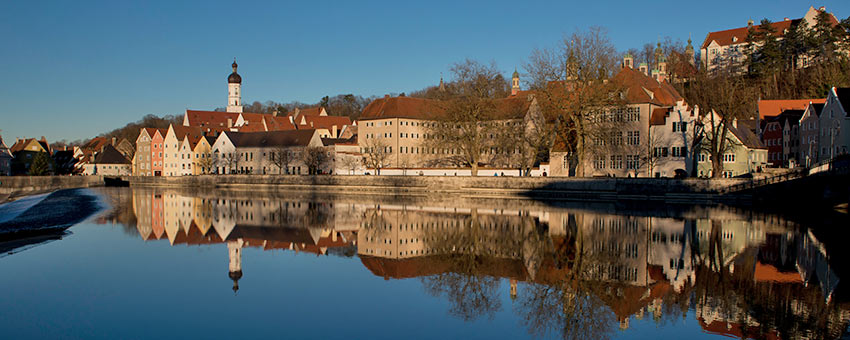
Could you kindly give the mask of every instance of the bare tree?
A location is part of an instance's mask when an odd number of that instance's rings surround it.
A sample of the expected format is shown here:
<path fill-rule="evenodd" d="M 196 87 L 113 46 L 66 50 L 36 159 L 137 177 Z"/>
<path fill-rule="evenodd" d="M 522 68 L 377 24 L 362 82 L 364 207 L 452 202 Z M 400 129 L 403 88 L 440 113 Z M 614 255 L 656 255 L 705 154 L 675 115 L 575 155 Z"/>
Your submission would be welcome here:
<path fill-rule="evenodd" d="M 542 109 L 548 121 L 553 122 L 554 135 L 566 142 L 567 150 L 578 162 L 576 172 L 579 176 L 583 176 L 585 167 L 591 156 L 587 151 L 588 142 L 601 132 L 593 130 L 603 125 L 591 122 L 591 114 L 603 112 L 609 108 L 622 106 L 624 101 L 620 95 L 619 86 L 613 82 L 607 81 L 617 68 L 619 58 L 614 47 L 603 28 L 593 27 L 586 31 L 578 31 L 567 37 L 555 48 L 534 50 L 525 67 L 530 77 L 529 85 L 540 94 L 539 101 Z"/>
<path fill-rule="evenodd" d="M 195 165 L 196 169 L 200 168 L 203 174 L 207 174 L 212 172 L 212 169 L 215 165 L 216 161 L 213 156 L 210 152 L 205 152 L 200 155 L 201 157 L 195 159 Z"/>
<path fill-rule="evenodd" d="M 220 161 L 225 167 L 225 173 L 229 173 L 231 174 L 236 173 L 242 160 L 242 154 L 234 151 L 235 152 L 230 152 L 222 155 Z"/>
<path fill-rule="evenodd" d="M 449 165 L 470 167 L 472 176 L 477 176 L 478 168 L 482 160 L 482 154 L 493 145 L 494 139 L 488 137 L 498 133 L 498 126 L 495 122 L 495 99 L 501 97 L 506 84 L 495 64 L 485 65 L 473 60 L 468 60 L 454 64 L 451 69 L 453 76 L 452 87 L 455 92 L 454 96 L 441 103 L 445 113 L 436 118 L 436 121 L 426 125 L 427 137 L 424 144 L 441 152 L 431 160 L 432 165 Z"/>
<path fill-rule="evenodd" d="M 729 127 L 735 119 L 751 116 L 755 111 L 755 99 L 752 95 L 755 91 L 749 88 L 743 78 L 732 74 L 734 69 L 716 69 L 711 74 L 700 72 L 687 90 L 685 96 L 689 102 L 697 105 L 704 113 L 701 118 L 701 135 L 695 139 L 700 141 L 698 145 L 701 150 L 705 150 L 710 156 L 712 164 L 712 177 L 716 178 L 721 176 L 723 171 L 723 155 L 733 147 L 732 142 L 733 140 L 729 134 Z M 701 151 L 694 154 L 699 155 Z"/>
<path fill-rule="evenodd" d="M 296 157 L 295 153 L 287 147 L 283 145 L 278 145 L 274 150 L 269 153 L 270 160 L 272 164 L 279 169 L 279 175 L 284 173 L 289 174 L 289 168 L 290 164 L 294 162 Z"/>
<path fill-rule="evenodd" d="M 361 166 L 361 160 L 359 157 L 355 157 L 350 155 L 341 155 L 337 157 L 342 157 L 341 163 L 343 167 L 345 167 L 349 172 L 349 174 L 354 174 L 357 169 Z"/>
<path fill-rule="evenodd" d="M 316 146 L 317 147 L 309 147 L 305 148 L 302 154 L 302 160 L 308 168 L 308 173 L 312 175 L 319 174 L 326 165 L 329 158 L 324 148 Z"/>
<path fill-rule="evenodd" d="M 388 147 L 386 143 L 382 139 L 374 138 L 367 138 L 365 142 L 364 149 L 365 156 L 364 157 L 364 162 L 368 168 L 375 169 L 376 175 L 380 175 L 380 170 L 388 165 L 389 154 L 387 149 Z"/>

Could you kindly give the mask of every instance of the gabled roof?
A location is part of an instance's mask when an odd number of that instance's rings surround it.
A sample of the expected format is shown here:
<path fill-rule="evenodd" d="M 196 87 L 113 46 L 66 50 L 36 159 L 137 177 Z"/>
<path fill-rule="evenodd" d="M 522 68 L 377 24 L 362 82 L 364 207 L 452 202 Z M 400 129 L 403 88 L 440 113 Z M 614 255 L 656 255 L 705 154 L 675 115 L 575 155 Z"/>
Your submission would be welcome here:
<path fill-rule="evenodd" d="M 228 139 L 233 143 L 235 147 L 264 147 L 287 146 L 308 146 L 316 130 L 310 129 L 305 130 L 274 131 L 264 132 L 252 132 L 248 133 L 242 132 L 224 132 Z"/>
<path fill-rule="evenodd" d="M 272 116 L 266 115 L 264 118 L 268 131 L 276 131 L 293 130 L 297 128 L 290 120 L 290 116 Z"/>
<path fill-rule="evenodd" d="M 749 28 L 746 26 L 727 30 L 713 32 L 709 32 L 701 48 L 705 49 L 714 41 L 721 46 L 726 46 L 734 44 L 739 44 L 746 43 L 749 33 Z M 771 23 L 771 27 L 775 30 L 776 36 L 780 37 L 784 36 L 784 31 L 793 25 L 797 25 L 803 19 L 796 19 L 792 20 L 784 20 Z M 756 24 L 754 27 L 755 31 L 762 31 L 760 25 Z"/>
<path fill-rule="evenodd" d="M 34 143 L 40 147 L 39 152 L 49 152 L 49 146 L 46 141 L 42 137 L 41 141 L 34 138 L 29 138 L 27 139 L 23 139 L 17 140 L 15 144 L 11 147 L 10 147 L 9 151 L 13 153 L 25 150 L 28 146 Z"/>
<path fill-rule="evenodd" d="M 107 144 L 100 152 L 96 153 L 94 159 L 93 164 L 130 164 L 130 162 L 123 154 L 110 144 Z"/>
<path fill-rule="evenodd" d="M 815 98 L 810 99 L 795 99 L 773 100 L 758 100 L 758 107 L 760 120 L 770 116 L 777 116 L 786 110 L 805 110 L 810 103 L 818 104 L 822 104 L 826 102 L 826 98 L 819 99 Z"/>
<path fill-rule="evenodd" d="M 84 151 L 100 151 L 106 144 L 111 144 L 111 140 L 105 137 L 95 137 L 90 140 L 81 147 Z"/>
<path fill-rule="evenodd" d="M 320 107 L 304 108 L 297 108 L 291 112 L 290 111 L 290 115 L 305 116 L 319 116 L 326 115 L 327 113 L 324 107 L 318 106 Z"/>
<path fill-rule="evenodd" d="M 659 82 L 653 78 L 639 71 L 629 67 L 623 67 L 618 74 L 613 77 L 612 81 L 619 85 L 625 93 L 626 101 L 630 104 L 635 104 L 648 103 L 663 106 L 673 106 L 683 98 L 667 81 Z"/>
<path fill-rule="evenodd" d="M 201 128 L 197 127 L 172 124 L 171 127 L 173 130 L 176 138 L 181 141 L 187 137 L 200 138 L 203 134 Z"/>
<path fill-rule="evenodd" d="M 228 119 L 231 119 L 231 123 L 235 125 L 240 113 L 216 111 L 208 111 L 186 110 L 185 117 L 185 121 L 189 124 L 187 125 L 206 129 L 207 128 L 218 131 L 222 131 L 228 129 Z"/>
<path fill-rule="evenodd" d="M 745 146 L 751 149 L 766 149 L 766 147 L 755 133 L 745 126 L 739 125 L 737 127 L 732 124 L 728 126 L 729 131 Z"/>
<path fill-rule="evenodd" d="M 152 139 L 158 131 L 163 138 L 166 136 L 168 130 L 167 129 L 147 128 L 143 128 L 148 134 Z"/>

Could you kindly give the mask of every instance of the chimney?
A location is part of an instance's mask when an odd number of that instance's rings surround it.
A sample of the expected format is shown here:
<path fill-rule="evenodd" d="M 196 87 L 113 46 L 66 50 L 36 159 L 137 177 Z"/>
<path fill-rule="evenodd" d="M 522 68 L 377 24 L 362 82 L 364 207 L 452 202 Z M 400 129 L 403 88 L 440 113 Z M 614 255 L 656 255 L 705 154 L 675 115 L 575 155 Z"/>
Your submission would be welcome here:
<path fill-rule="evenodd" d="M 332 134 L 333 138 L 337 138 L 337 125 L 333 125 L 332 128 Z"/>
<path fill-rule="evenodd" d="M 233 125 L 232 118 L 227 118 L 227 126 L 228 128 L 232 128 Z"/>
<path fill-rule="evenodd" d="M 819 11 L 824 12 L 825 10 L 825 6 L 821 6 L 819 9 Z"/>
<path fill-rule="evenodd" d="M 117 138 L 116 137 L 112 137 L 111 140 L 111 144 L 114 146 L 116 146 L 116 142 Z"/>
<path fill-rule="evenodd" d="M 732 124 L 733 128 L 736 128 L 737 130 L 737 119 L 733 119 Z"/>
<path fill-rule="evenodd" d="M 388 99 L 390 98 L 390 95 L 389 94 L 385 94 L 385 97 L 383 98 Z"/>
<path fill-rule="evenodd" d="M 749 21 L 748 19 L 747 27 L 750 28 L 754 25 L 754 22 L 751 18 Z"/>
<path fill-rule="evenodd" d="M 784 21 L 789 21 L 790 19 L 788 17 L 784 17 Z"/>

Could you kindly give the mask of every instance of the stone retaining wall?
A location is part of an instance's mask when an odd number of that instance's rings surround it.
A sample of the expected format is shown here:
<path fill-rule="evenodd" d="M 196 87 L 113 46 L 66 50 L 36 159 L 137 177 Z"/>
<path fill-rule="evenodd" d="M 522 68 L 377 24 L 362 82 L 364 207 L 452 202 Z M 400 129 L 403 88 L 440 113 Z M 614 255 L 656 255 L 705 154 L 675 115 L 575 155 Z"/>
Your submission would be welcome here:
<path fill-rule="evenodd" d="M 88 187 L 103 186 L 103 176 L 5 176 L 0 178 L 0 194 L 5 194 L 9 195 L 17 193 L 21 193 L 72 188 Z"/>

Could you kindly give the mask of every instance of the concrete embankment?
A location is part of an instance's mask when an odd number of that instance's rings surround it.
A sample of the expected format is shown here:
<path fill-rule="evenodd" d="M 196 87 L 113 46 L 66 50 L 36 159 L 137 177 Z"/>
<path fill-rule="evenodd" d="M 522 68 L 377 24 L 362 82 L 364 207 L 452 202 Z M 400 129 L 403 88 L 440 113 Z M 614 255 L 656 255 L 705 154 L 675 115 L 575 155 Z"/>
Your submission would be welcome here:
<path fill-rule="evenodd" d="M 0 177 L 0 202 L 6 199 L 34 193 L 51 191 L 60 189 L 81 188 L 103 186 L 103 176 L 12 176 L 8 177 Z"/>
<path fill-rule="evenodd" d="M 125 177 L 131 186 L 152 187 L 171 186 L 175 187 L 220 188 L 235 190 L 266 191 L 282 191 L 291 190 L 346 194 L 427 195 L 453 195 L 483 197 L 527 197 L 545 199 L 590 200 L 610 201 L 621 200 L 660 200 L 687 203 L 713 203 L 735 201 L 746 201 L 750 197 L 743 195 L 719 195 L 719 191 L 731 185 L 737 184 L 744 180 L 732 179 L 711 180 L 689 179 L 682 180 L 664 179 L 586 178 L 564 178 L 542 177 L 525 178 L 509 177 L 487 177 L 375 176 L 288 176 L 266 175 L 228 175 L 224 176 L 143 177 Z"/>

